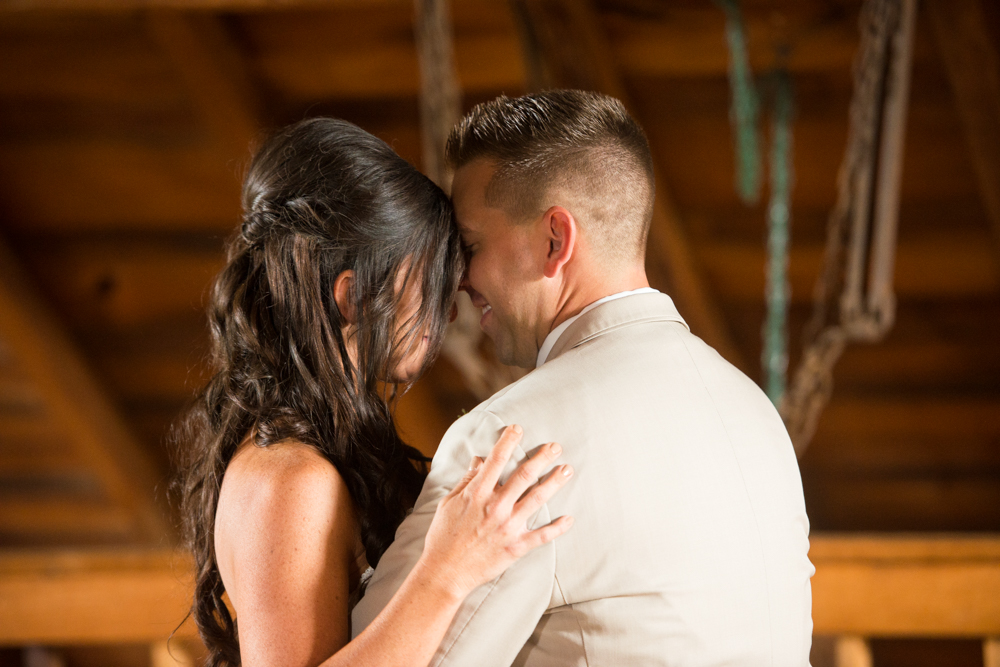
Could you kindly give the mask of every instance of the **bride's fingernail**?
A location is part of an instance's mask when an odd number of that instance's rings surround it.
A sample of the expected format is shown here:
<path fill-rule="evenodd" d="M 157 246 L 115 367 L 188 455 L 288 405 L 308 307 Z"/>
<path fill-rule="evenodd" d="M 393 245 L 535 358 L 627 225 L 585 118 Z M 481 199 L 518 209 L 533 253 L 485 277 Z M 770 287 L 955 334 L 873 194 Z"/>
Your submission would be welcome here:
<path fill-rule="evenodd" d="M 522 427 L 516 424 L 512 426 L 512 428 L 513 432 L 518 435 L 522 434 Z"/>
<path fill-rule="evenodd" d="M 562 452 L 562 447 L 557 443 L 551 443 L 551 451 L 552 455 L 559 456 Z"/>
<path fill-rule="evenodd" d="M 572 476 L 574 472 L 573 468 L 569 465 L 565 465 L 562 472 L 565 477 L 570 477 Z"/>

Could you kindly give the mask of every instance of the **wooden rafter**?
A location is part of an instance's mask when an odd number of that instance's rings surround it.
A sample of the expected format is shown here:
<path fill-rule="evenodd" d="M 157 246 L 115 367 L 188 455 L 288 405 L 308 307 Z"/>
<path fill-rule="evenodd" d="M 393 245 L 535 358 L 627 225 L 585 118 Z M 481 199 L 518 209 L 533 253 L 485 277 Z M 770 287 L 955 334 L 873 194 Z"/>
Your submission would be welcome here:
<path fill-rule="evenodd" d="M 98 479 L 100 495 L 90 513 L 84 503 L 55 503 L 48 513 L 63 521 L 67 530 L 85 528 L 86 521 L 96 521 L 95 526 L 110 528 L 112 533 L 128 535 L 135 541 L 157 543 L 169 538 L 170 532 L 161 503 L 156 500 L 157 489 L 162 492 L 164 477 L 132 436 L 112 402 L 90 372 L 82 356 L 31 286 L 10 250 L 0 243 L 0 339 L 9 356 L 16 361 L 22 377 L 39 393 L 40 409 L 22 418 L 25 423 L 39 419 L 56 430 L 75 454 L 75 460 Z M 32 520 L 29 509 L 5 506 L 0 518 L 31 522 L 46 519 L 44 506 L 32 506 L 41 513 Z"/>
<path fill-rule="evenodd" d="M 215 16 L 185 13 L 169 9 L 158 9 L 149 13 L 147 19 L 149 33 L 174 66 L 187 87 L 197 111 L 210 131 L 212 140 L 228 155 L 238 156 L 247 155 L 251 141 L 262 127 L 260 105 L 252 80 L 239 49 L 219 19 Z"/>
<path fill-rule="evenodd" d="M 189 608 L 193 582 L 190 556 L 169 550 L 119 551 L 67 551 L 6 553 L 0 556 L 0 646 L 154 642 L 165 640 L 178 627 L 176 638 L 183 640 L 197 639 L 196 630 L 190 619 L 180 626 Z"/>
<path fill-rule="evenodd" d="M 995 44 L 987 30 L 987 22 L 980 0 L 927 0 L 925 5 L 933 27 L 940 53 L 950 80 L 958 110 L 962 121 L 984 204 L 993 227 L 997 249 L 1000 253 L 1000 57 Z"/>
<path fill-rule="evenodd" d="M 616 97 L 634 112 L 634 108 L 616 65 L 614 55 L 601 28 L 596 11 L 590 0 L 512 0 L 512 6 L 521 26 L 528 71 L 541 79 L 529 83 L 535 89 L 554 85 L 594 90 Z M 653 218 L 648 241 L 647 268 L 651 280 L 656 286 L 667 287 L 693 331 L 716 349 L 727 359 L 744 370 L 748 368 L 712 292 L 707 283 L 662 174 L 664 170 L 658 167 Z"/>

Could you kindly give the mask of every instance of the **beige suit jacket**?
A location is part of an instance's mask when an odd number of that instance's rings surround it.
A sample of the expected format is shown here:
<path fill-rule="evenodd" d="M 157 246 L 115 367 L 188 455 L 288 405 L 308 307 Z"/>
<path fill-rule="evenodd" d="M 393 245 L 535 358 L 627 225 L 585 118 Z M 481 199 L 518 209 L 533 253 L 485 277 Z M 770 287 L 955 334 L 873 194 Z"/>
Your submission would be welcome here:
<path fill-rule="evenodd" d="M 541 525 L 560 515 L 573 514 L 576 523 L 567 534 L 527 555 L 495 580 L 471 593 L 458 614 L 431 664 L 480 667 L 518 665 L 534 667 L 668 665 L 807 666 L 812 631 L 808 529 L 797 462 L 781 419 L 761 389 L 690 332 L 666 294 L 638 294 L 602 304 L 577 319 L 560 337 L 546 363 L 459 419 L 445 435 L 413 513 L 401 525 L 352 618 L 356 636 L 389 601 L 419 557 L 437 503 L 466 472 L 472 455 L 486 456 L 506 424 L 522 425 L 526 450 L 515 453 L 518 461 L 542 442 L 557 441 L 565 448 L 561 461 L 573 464 L 576 475 L 538 514 L 531 525 Z"/>

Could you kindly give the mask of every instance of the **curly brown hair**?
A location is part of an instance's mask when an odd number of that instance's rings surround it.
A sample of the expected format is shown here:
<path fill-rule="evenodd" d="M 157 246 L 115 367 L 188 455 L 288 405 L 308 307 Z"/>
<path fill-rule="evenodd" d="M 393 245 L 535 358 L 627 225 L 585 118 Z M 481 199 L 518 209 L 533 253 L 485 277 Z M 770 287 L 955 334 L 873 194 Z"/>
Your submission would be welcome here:
<path fill-rule="evenodd" d="M 254 445 L 264 447 L 289 439 L 312 445 L 338 469 L 353 499 L 368 563 L 376 565 L 419 492 L 424 475 L 413 463 L 424 458 L 398 438 L 393 419 L 395 385 L 390 382 L 395 365 L 420 333 L 431 332 L 425 368 L 439 349 L 462 269 L 461 248 L 448 196 L 383 142 L 348 122 L 318 117 L 290 126 L 269 139 L 254 156 L 243 186 L 244 223 L 228 243 L 228 263 L 214 281 L 208 310 L 215 373 L 178 426 L 174 436 L 182 447 L 180 494 L 185 537 L 196 564 L 196 588 L 191 612 L 210 653 L 210 666 L 240 665 L 237 624 L 226 605 L 214 547 L 215 518 L 223 474 L 241 443 L 250 437 Z M 355 271 L 352 298 L 356 315 L 356 357 L 352 362 L 342 330 L 343 319 L 333 295 L 336 277 L 347 269 Z M 421 306 L 407 322 L 398 322 L 402 294 L 410 283 L 420 288 Z"/>

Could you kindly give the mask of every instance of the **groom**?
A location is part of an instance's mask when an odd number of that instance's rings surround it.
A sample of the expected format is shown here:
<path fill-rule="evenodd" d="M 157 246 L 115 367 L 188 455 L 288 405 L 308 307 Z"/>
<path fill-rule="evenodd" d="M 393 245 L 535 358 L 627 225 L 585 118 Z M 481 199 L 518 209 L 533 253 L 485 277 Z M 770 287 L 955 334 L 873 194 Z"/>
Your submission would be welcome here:
<path fill-rule="evenodd" d="M 483 313 L 481 323 L 502 361 L 535 370 L 459 419 L 445 435 L 413 513 L 404 521 L 352 617 L 355 636 L 379 613 L 416 562 L 438 501 L 463 477 L 473 456 L 486 456 L 506 424 L 521 424 L 525 443 L 560 442 L 575 478 L 533 518 L 538 526 L 566 513 L 576 518 L 572 531 L 525 556 L 497 579 L 473 592 L 457 615 L 432 664 L 462 666 L 807 665 L 812 630 L 807 520 L 795 454 L 778 414 L 758 387 L 690 332 L 668 296 L 649 288 L 643 266 L 654 195 L 652 161 L 645 134 L 616 99 L 579 91 L 552 91 L 513 99 L 502 98 L 477 106 L 451 134 L 447 153 L 456 170 L 452 197 L 469 263 L 464 287 Z"/>

